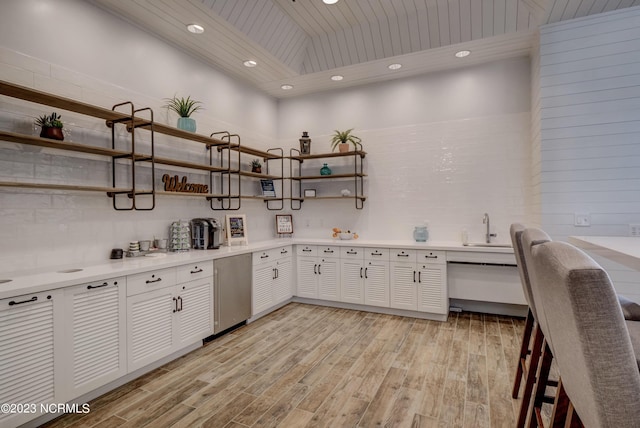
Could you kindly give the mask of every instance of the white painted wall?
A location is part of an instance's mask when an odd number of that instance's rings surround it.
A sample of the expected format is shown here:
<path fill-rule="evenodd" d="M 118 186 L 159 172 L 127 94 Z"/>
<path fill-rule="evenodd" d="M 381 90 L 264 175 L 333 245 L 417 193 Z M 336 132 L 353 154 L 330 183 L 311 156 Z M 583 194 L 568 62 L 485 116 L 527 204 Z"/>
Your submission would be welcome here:
<path fill-rule="evenodd" d="M 174 125 L 177 118 L 162 108 L 164 97 L 191 95 L 204 102 L 206 110 L 195 115 L 200 134 L 224 129 L 239 133 L 245 143 L 257 148 L 274 146 L 276 134 L 277 101 L 217 71 L 87 2 L 78 0 L 8 0 L 0 3 L 0 79 L 108 108 L 118 102 L 130 100 L 137 106 L 154 108 L 157 121 Z M 164 236 L 171 221 L 199 217 L 221 217 L 225 214 L 212 211 L 203 199 L 159 197 L 156 210 L 149 212 L 115 212 L 111 206 L 111 200 L 101 193 L 69 193 L 57 191 L 21 191 L 0 187 L 0 272 L 106 260 L 112 247 L 125 247 L 129 241 Z M 16 144 L 0 142 L 0 180 L 50 182 L 110 186 L 110 169 L 104 158 L 49 150 L 38 151 Z M 0 129 L 31 133 L 34 116 L 52 112 L 49 108 L 0 96 Z M 110 146 L 110 133 L 102 121 L 69 113 L 62 113 L 70 133 L 66 140 L 104 146 Z M 251 239 L 263 240 L 273 237 L 272 218 L 259 201 L 244 201 L 241 212 L 247 214 Z M 157 154 L 204 162 L 206 153 L 203 145 L 157 136 Z M 190 174 L 194 182 L 206 183 L 206 176 Z M 141 140 L 149 140 L 146 130 L 136 134 Z M 171 170 L 182 176 L 186 171 Z"/>
<path fill-rule="evenodd" d="M 546 26 L 540 32 L 541 157 L 540 191 L 542 227 L 555 239 L 564 239 L 570 235 L 605 235 L 628 236 L 630 223 L 640 223 L 640 82 L 640 7 L 621 10 Z M 640 301 L 640 274 L 599 259 L 610 273 L 619 291 Z M 591 227 L 577 227 L 573 226 L 575 213 L 589 213 L 591 218 Z"/>
<path fill-rule="evenodd" d="M 296 147 L 302 131 L 308 131 L 312 139 L 312 153 L 329 152 L 330 135 L 334 129 L 356 128 L 354 133 L 363 139 L 368 177 L 365 190 L 368 198 L 362 211 L 355 210 L 351 201 L 307 201 L 296 216 L 298 236 L 329 236 L 332 227 L 354 229 L 364 238 L 411 239 L 413 228 L 425 219 L 429 220 L 432 240 L 460 240 L 460 230 L 466 228 L 474 242 L 484 239 L 483 213 L 488 212 L 492 220 L 492 230 L 498 233 L 498 241 L 509 242 L 508 225 L 514 221 L 525 221 L 527 199 L 530 192 L 530 96 L 530 67 L 528 58 L 516 58 L 488 64 L 363 87 L 359 87 L 280 101 L 278 131 L 283 147 Z M 314 181 L 303 187 L 320 187 Z"/>

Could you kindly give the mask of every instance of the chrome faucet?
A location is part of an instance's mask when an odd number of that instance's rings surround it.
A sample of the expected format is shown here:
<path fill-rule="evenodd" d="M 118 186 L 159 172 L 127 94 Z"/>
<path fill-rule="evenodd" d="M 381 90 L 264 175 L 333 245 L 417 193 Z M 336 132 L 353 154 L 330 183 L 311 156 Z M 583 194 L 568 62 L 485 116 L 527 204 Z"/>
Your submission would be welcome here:
<path fill-rule="evenodd" d="M 486 224 L 486 242 L 487 244 L 491 242 L 491 238 L 493 237 L 497 237 L 497 233 L 491 233 L 490 230 L 490 221 L 489 214 L 485 212 L 483 220 L 483 224 Z"/>

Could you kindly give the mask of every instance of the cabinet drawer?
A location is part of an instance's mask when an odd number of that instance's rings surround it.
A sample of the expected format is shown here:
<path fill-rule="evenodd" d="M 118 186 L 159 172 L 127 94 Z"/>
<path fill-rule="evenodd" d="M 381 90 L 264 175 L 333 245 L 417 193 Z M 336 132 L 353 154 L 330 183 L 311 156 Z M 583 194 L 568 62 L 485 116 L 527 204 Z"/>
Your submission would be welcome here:
<path fill-rule="evenodd" d="M 202 262 L 179 266 L 177 268 L 177 283 L 182 283 L 198 279 L 205 278 L 211 278 L 213 275 L 213 262 L 210 260 Z"/>
<path fill-rule="evenodd" d="M 317 254 L 318 256 L 327 258 L 328 257 L 333 257 L 338 258 L 340 255 L 340 248 L 335 246 L 318 246 L 317 249 Z"/>
<path fill-rule="evenodd" d="M 389 260 L 397 262 L 408 262 L 412 263 L 416 262 L 416 258 L 417 250 L 407 249 L 391 249 L 390 251 Z"/>
<path fill-rule="evenodd" d="M 420 263 L 442 264 L 446 263 L 446 251 L 439 251 L 419 250 L 417 254 L 417 262 Z"/>
<path fill-rule="evenodd" d="M 341 247 L 340 252 L 340 257 L 344 259 L 355 259 L 362 260 L 364 259 L 365 249 L 360 247 Z"/>
<path fill-rule="evenodd" d="M 175 268 L 167 268 L 169 269 L 156 270 L 138 274 L 127 276 L 127 297 L 161 288 L 170 287 L 176 285 L 177 277 Z"/>
<path fill-rule="evenodd" d="M 290 245 L 286 246 L 280 247 L 270 250 L 269 249 L 270 254 L 273 254 L 273 258 L 281 258 L 290 257 L 292 254 L 292 247 L 293 246 Z"/>
<path fill-rule="evenodd" d="M 364 257 L 368 260 L 379 260 L 388 261 L 389 259 L 390 250 L 386 248 L 365 248 Z"/>
<path fill-rule="evenodd" d="M 317 254 L 317 248 L 316 246 L 308 245 L 297 245 L 296 248 L 296 254 L 299 256 L 316 256 Z"/>

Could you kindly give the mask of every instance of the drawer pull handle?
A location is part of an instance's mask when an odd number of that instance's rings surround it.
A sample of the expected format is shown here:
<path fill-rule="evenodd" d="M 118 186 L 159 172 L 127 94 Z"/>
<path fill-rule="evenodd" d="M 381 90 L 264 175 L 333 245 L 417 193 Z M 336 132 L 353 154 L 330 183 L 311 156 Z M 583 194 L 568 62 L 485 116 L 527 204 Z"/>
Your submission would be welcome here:
<path fill-rule="evenodd" d="M 324 250 L 324 253 L 328 253 L 331 254 L 335 252 L 332 250 Z"/>
<path fill-rule="evenodd" d="M 421 283 L 421 271 L 418 271 L 418 283 Z"/>
<path fill-rule="evenodd" d="M 32 302 L 38 301 L 37 300 L 37 296 L 35 296 L 31 298 L 32 299 L 21 301 L 11 301 L 7 304 L 10 306 Z"/>
<path fill-rule="evenodd" d="M 360 278 L 363 278 L 363 269 L 364 268 L 360 267 Z"/>
<path fill-rule="evenodd" d="M 318 265 L 316 264 L 314 264 L 314 274 L 317 274 L 317 269 Z"/>
<path fill-rule="evenodd" d="M 437 259 L 439 257 L 436 255 L 425 255 L 425 258 Z"/>
<path fill-rule="evenodd" d="M 178 311 L 177 300 L 174 296 L 172 299 L 173 299 L 174 305 L 173 313 L 176 313 Z"/>
<path fill-rule="evenodd" d="M 372 252 L 371 255 L 374 256 L 380 256 L 384 255 L 382 253 Z"/>
<path fill-rule="evenodd" d="M 287 250 L 283 250 L 279 253 L 283 254 L 287 254 L 289 252 Z"/>
<path fill-rule="evenodd" d="M 397 257 L 409 257 L 409 254 L 397 254 Z"/>
<path fill-rule="evenodd" d="M 416 271 L 413 271 L 413 282 L 416 283 Z"/>
<path fill-rule="evenodd" d="M 94 289 L 101 288 L 109 285 L 108 284 L 107 282 L 102 283 L 104 284 L 98 285 L 89 285 L 88 284 L 87 289 Z"/>
<path fill-rule="evenodd" d="M 179 303 L 179 307 L 178 311 L 182 311 L 183 309 L 183 301 L 182 297 L 179 296 L 177 299 Z"/>
<path fill-rule="evenodd" d="M 366 267 L 364 272 L 365 272 L 364 278 L 367 279 L 368 279 L 368 274 L 367 276 L 368 271 L 368 267 L 367 269 Z"/>
<path fill-rule="evenodd" d="M 196 270 L 190 271 L 191 275 L 192 274 L 200 273 L 203 272 L 203 269 L 201 268 Z"/>
<path fill-rule="evenodd" d="M 318 264 L 318 270 L 317 270 L 319 275 L 321 275 L 321 264 Z"/>
<path fill-rule="evenodd" d="M 261 258 L 262 259 L 268 258 L 270 256 L 268 255 L 262 255 Z"/>
<path fill-rule="evenodd" d="M 159 282 L 163 279 L 160 278 L 158 278 L 154 280 L 146 280 L 146 284 L 154 283 Z"/>
<path fill-rule="evenodd" d="M 306 249 L 302 249 L 303 252 L 312 252 L 312 250 L 310 249 L 304 248 Z"/>
<path fill-rule="evenodd" d="M 347 251 L 346 254 L 355 255 L 359 254 L 358 253 L 357 251 Z"/>

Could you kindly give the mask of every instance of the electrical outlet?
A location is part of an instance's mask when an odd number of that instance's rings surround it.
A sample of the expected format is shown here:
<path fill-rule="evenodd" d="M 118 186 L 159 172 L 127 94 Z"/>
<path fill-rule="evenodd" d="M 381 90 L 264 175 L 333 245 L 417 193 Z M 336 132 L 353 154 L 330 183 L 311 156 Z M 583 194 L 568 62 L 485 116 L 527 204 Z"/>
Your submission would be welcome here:
<path fill-rule="evenodd" d="M 640 224 L 629 224 L 629 236 L 640 237 Z"/>
<path fill-rule="evenodd" d="M 574 226 L 582 227 L 586 227 L 590 226 L 590 214 L 588 213 L 575 213 L 574 216 Z"/>

